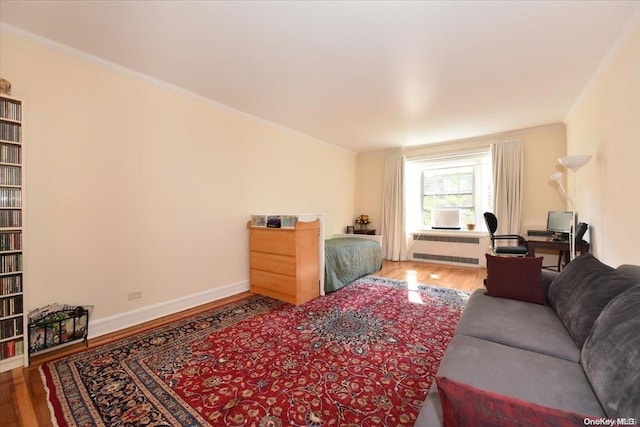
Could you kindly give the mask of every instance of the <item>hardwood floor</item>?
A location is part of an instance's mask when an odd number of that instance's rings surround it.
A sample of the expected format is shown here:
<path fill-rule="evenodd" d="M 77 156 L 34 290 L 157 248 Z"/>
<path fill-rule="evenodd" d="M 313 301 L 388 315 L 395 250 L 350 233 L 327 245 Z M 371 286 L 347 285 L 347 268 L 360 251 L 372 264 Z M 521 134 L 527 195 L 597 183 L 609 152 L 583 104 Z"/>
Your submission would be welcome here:
<path fill-rule="evenodd" d="M 17 369 L 9 372 L 0 373 L 0 426 L 41 427 L 52 427 L 45 392 L 38 369 L 41 364 L 58 357 L 84 350 L 84 344 L 76 344 L 71 346 L 33 358 L 29 367 Z M 387 278 L 460 289 L 470 291 L 483 287 L 483 280 L 486 275 L 486 269 L 467 268 L 419 262 L 393 262 L 384 260 L 381 270 L 374 274 Z M 95 347 L 141 331 L 161 325 L 245 297 L 249 293 L 246 293 L 201 306 L 115 333 L 89 340 L 89 347 Z"/>
<path fill-rule="evenodd" d="M 469 291 L 484 287 L 483 281 L 486 276 L 486 269 L 482 268 L 469 268 L 430 263 L 409 261 L 395 262 L 384 260 L 382 268 L 376 275 L 392 279 L 410 281 L 414 280 L 418 283 L 459 289 Z"/>

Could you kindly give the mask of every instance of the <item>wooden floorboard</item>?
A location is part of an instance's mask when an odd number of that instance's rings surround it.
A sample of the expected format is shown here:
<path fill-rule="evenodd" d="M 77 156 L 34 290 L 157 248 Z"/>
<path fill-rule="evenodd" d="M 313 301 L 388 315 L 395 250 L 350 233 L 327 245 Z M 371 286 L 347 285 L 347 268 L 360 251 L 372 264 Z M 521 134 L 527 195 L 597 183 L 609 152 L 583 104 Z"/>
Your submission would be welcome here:
<path fill-rule="evenodd" d="M 397 280 L 415 281 L 421 284 L 426 284 L 452 288 L 470 291 L 483 287 L 483 281 L 486 276 L 486 269 L 482 268 L 461 267 L 412 261 L 395 262 L 384 260 L 382 268 L 376 275 Z"/>
<path fill-rule="evenodd" d="M 16 400 L 17 396 L 16 390 L 13 381 L 12 371 L 1 373 L 0 376 L 0 425 L 4 426 L 6 422 L 6 425 L 20 425 L 20 414 L 18 409 Z M 13 371 L 21 371 L 19 368 Z"/>
<path fill-rule="evenodd" d="M 0 427 L 53 427 L 51 420 L 44 387 L 38 369 L 41 364 L 59 357 L 85 350 L 84 344 L 74 344 L 74 345 L 33 358 L 29 367 L 16 369 L 12 371 L 0 373 Z M 374 275 L 388 278 L 471 291 L 483 287 L 483 280 L 486 275 L 486 269 L 461 267 L 410 261 L 394 262 L 384 260 L 380 271 Z M 246 297 L 248 292 L 201 306 L 117 332 L 90 340 L 89 347 L 95 347 L 147 329 L 152 328 Z"/>

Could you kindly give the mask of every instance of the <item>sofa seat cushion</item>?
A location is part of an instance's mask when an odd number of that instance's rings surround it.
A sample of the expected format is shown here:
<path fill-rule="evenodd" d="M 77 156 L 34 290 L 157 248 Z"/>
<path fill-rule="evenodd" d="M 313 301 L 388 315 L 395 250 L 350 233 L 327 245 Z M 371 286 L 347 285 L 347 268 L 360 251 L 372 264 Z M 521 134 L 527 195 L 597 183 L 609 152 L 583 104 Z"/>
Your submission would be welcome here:
<path fill-rule="evenodd" d="M 560 318 L 578 347 L 582 347 L 596 320 L 607 304 L 616 296 L 635 285 L 637 281 L 614 269 L 602 263 L 590 254 L 584 254 L 570 262 L 551 284 L 549 294 L 549 302 Z"/>
<path fill-rule="evenodd" d="M 580 352 L 557 315 L 550 306 L 546 306 L 484 295 L 484 290 L 478 289 L 472 294 L 467 303 L 454 334 L 470 336 L 487 340 L 568 360 L 574 362 L 579 362 Z"/>
<path fill-rule="evenodd" d="M 586 416 L 582 414 L 550 408 L 513 398 L 509 396 L 491 392 L 473 387 L 461 382 L 457 382 L 445 377 L 437 377 L 436 381 L 442 406 L 443 425 L 447 427 L 511 427 L 515 425 L 525 427 L 551 426 L 558 427 L 574 427 L 586 424 L 586 419 L 601 419 Z"/>
<path fill-rule="evenodd" d="M 640 418 L 640 284 L 619 295 L 608 304 L 597 319 L 591 332 L 585 343 L 582 351 L 581 360 L 585 373 L 608 416 L 612 418 Z"/>
<path fill-rule="evenodd" d="M 577 363 L 468 336 L 456 335 L 451 342 L 440 365 L 437 375 L 486 391 L 503 395 L 549 408 L 596 417 L 606 416 L 580 365 Z"/>

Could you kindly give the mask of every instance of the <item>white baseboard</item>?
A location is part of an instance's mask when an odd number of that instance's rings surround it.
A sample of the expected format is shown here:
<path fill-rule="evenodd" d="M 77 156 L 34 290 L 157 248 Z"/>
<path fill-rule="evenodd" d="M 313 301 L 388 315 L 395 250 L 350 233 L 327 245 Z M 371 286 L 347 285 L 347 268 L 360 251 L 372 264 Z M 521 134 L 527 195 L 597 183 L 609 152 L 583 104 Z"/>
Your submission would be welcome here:
<path fill-rule="evenodd" d="M 88 337 L 89 339 L 130 327 L 174 313 L 241 293 L 249 290 L 249 281 L 243 281 L 237 283 L 223 286 L 199 293 L 129 311 L 124 313 L 95 320 L 90 319 L 90 324 Z"/>

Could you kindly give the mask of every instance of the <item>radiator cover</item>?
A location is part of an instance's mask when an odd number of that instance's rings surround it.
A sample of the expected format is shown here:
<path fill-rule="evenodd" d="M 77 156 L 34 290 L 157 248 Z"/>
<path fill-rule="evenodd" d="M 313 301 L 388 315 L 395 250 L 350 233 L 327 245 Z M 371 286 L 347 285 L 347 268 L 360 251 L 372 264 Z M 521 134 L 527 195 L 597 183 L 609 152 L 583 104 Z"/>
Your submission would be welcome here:
<path fill-rule="evenodd" d="M 412 239 L 410 243 L 409 254 L 411 260 L 419 261 L 423 261 L 471 267 L 486 267 L 486 260 L 485 255 L 489 248 L 489 238 L 487 234 L 476 232 L 471 233 L 467 232 L 448 232 L 435 231 L 431 232 L 412 233 Z"/>

